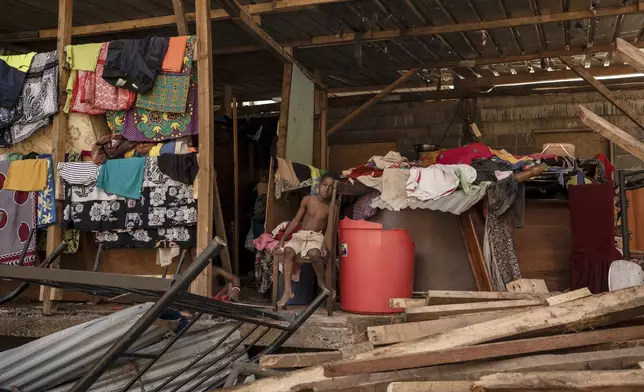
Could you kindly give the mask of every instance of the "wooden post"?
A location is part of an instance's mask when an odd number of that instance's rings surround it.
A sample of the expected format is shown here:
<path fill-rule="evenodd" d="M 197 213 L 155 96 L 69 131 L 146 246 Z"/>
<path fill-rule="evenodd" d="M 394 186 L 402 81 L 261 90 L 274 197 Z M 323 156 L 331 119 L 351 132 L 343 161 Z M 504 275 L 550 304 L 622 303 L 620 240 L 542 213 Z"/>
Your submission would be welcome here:
<path fill-rule="evenodd" d="M 233 97 L 232 102 L 233 137 L 234 155 L 233 153 L 234 173 L 234 237 L 233 242 L 234 246 L 233 253 L 234 257 L 233 261 L 234 273 L 239 276 L 239 251 L 240 231 L 241 223 L 240 225 L 239 186 L 239 162 L 238 129 L 237 104 L 237 99 Z"/>
<path fill-rule="evenodd" d="M 59 66 L 59 89 L 62 93 L 60 100 L 61 109 L 64 104 L 66 87 L 69 76 L 69 70 L 64 66 L 65 62 L 65 46 L 71 44 L 71 38 L 73 7 L 73 0 L 58 0 L 58 24 L 57 47 L 57 54 Z M 52 144 L 53 142 L 52 155 L 53 169 L 56 191 L 56 197 L 58 206 L 57 210 L 62 213 L 62 204 L 58 202 L 63 197 L 62 185 L 56 169 L 58 162 L 65 161 L 66 137 L 68 126 L 68 114 L 61 110 L 54 117 L 53 121 Z M 56 301 L 62 300 L 62 290 L 44 286 L 41 286 L 40 296 L 43 303 L 43 314 L 50 315 L 55 309 Z M 59 224 L 48 227 L 47 232 L 47 243 L 46 250 L 47 254 L 51 254 L 62 241 L 62 230 Z M 58 265 L 51 267 L 54 268 L 58 267 Z"/>
<path fill-rule="evenodd" d="M 197 253 L 201 253 L 213 239 L 214 193 L 214 116 L 213 111 L 214 101 L 213 94 L 214 88 L 212 43 L 210 13 L 211 5 L 211 0 L 196 0 L 195 4 L 196 14 L 197 40 L 198 88 L 199 150 L 199 164 L 200 172 L 197 180 L 199 192 L 198 203 L 197 248 Z M 197 294 L 208 297 L 212 297 L 212 266 L 208 265 L 203 271 L 193 282 L 191 286 L 191 292 Z"/>
<path fill-rule="evenodd" d="M 570 57 L 566 56 L 559 57 L 562 62 L 563 62 L 589 84 L 593 87 L 606 99 L 619 109 L 625 115 L 642 129 L 644 130 L 644 117 L 642 116 L 626 102 L 619 99 L 589 72 L 589 71 L 578 64 Z"/>
<path fill-rule="evenodd" d="M 476 285 L 479 291 L 493 291 L 493 285 L 487 270 L 482 250 L 474 225 L 472 214 L 476 213 L 475 209 L 471 209 L 458 216 L 460 226 L 466 248 L 468 252 L 468 257 Z"/>
<path fill-rule="evenodd" d="M 592 129 L 638 158 L 644 161 L 644 144 L 626 132 L 622 130 L 583 106 L 579 104 L 578 108 L 581 121 Z"/>
<path fill-rule="evenodd" d="M 356 109 L 338 123 L 328 130 L 327 135 L 329 136 L 336 132 L 354 119 L 379 102 L 398 87 L 418 73 L 421 70 L 418 68 L 414 68 L 409 70 L 399 78 L 357 109 Z"/>
<path fill-rule="evenodd" d="M 328 91 L 321 91 L 320 98 L 320 135 L 321 141 L 320 145 L 321 151 L 321 168 L 327 170 L 328 170 L 328 149 L 327 126 L 328 104 Z"/>
<path fill-rule="evenodd" d="M 224 95 L 223 104 L 224 114 L 229 117 L 233 116 L 231 109 L 233 97 L 232 96 L 232 86 L 230 85 L 225 85 L 224 88 Z"/>
<path fill-rule="evenodd" d="M 292 63 L 284 63 L 283 70 L 282 90 L 280 108 L 280 115 L 278 129 L 278 137 L 276 149 L 277 155 L 278 157 L 285 158 L 286 154 L 287 132 L 288 119 L 292 77 L 293 65 Z M 292 53 L 292 48 L 284 48 L 291 53 Z"/>
<path fill-rule="evenodd" d="M 183 0 L 172 0 L 175 15 L 176 19 L 177 28 L 179 36 L 184 36 L 189 34 L 188 28 L 186 20 L 184 7 Z"/>

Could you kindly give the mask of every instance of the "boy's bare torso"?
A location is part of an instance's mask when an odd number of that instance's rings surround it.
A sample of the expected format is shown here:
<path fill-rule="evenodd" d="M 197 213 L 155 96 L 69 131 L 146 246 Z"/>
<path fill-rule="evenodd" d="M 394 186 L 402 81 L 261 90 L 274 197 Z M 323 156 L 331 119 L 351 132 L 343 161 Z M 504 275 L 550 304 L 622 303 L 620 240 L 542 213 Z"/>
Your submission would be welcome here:
<path fill-rule="evenodd" d="M 306 196 L 305 202 L 306 210 L 302 222 L 301 230 L 307 230 L 324 233 L 327 227 L 329 211 L 329 204 L 316 196 Z"/>

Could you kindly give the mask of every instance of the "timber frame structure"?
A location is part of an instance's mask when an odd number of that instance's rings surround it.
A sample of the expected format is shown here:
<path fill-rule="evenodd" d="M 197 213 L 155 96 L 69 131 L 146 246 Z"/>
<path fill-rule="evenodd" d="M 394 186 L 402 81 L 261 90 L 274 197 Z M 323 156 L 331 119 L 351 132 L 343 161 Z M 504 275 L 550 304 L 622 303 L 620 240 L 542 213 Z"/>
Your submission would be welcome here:
<path fill-rule="evenodd" d="M 294 66 L 315 82 L 321 139 L 320 144 L 322 167 L 327 165 L 327 138 L 388 95 L 397 93 L 399 102 L 492 95 L 597 90 L 642 128 L 644 120 L 611 94 L 609 88 L 644 88 L 644 58 L 638 48 L 644 48 L 644 2 L 636 0 L 607 0 L 599 2 L 584 0 L 431 0 L 129 0 L 41 1 L 12 0 L 8 12 L 0 14 L 0 47 L 15 52 L 58 50 L 59 62 L 63 63 L 65 46 L 72 43 L 94 42 L 151 35 L 171 36 L 196 32 L 199 87 L 199 179 L 197 252 L 202 252 L 216 234 L 222 236 L 225 229 L 221 217 L 214 161 L 214 110 L 218 104 L 230 115 L 232 96 L 239 104 L 239 114 L 255 111 L 280 111 L 277 155 L 285 156 L 290 91 Z M 68 116 L 62 112 L 54 117 L 52 158 L 55 164 L 63 159 Z M 207 266 L 192 284 L 191 291 L 206 296 L 212 296 L 212 268 Z M 326 124 L 328 107 L 362 105 L 337 124 Z M 45 313 L 50 313 L 53 302 L 62 298 L 60 290 L 44 287 L 41 294 Z M 53 253 L 61 238 L 60 226 L 48 228 L 47 254 Z M 249 109 L 242 102 L 279 97 L 282 102 Z M 60 67 L 60 86 L 65 86 L 69 76 L 64 67 Z M 565 85 L 549 83 L 535 88 L 534 82 L 561 81 Z"/>

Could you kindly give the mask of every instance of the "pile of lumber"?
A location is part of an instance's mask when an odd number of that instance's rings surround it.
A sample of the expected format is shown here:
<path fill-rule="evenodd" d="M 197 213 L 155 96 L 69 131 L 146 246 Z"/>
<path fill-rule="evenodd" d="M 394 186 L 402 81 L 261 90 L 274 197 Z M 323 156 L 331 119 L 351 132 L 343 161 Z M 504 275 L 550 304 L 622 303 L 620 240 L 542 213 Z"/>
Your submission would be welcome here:
<path fill-rule="evenodd" d="M 235 387 L 231 390 L 249 392 L 305 391 L 382 392 L 534 391 L 644 391 L 644 356 L 644 345 L 640 346 L 640 339 L 644 339 L 644 324 L 639 316 L 644 315 L 644 285 L 594 296 L 586 289 L 562 293 L 549 293 L 537 282 L 525 281 L 517 283 L 509 292 L 475 292 L 429 291 L 421 298 L 392 298 L 389 306 L 405 309 L 406 323 L 369 327 L 366 342 L 335 352 L 267 355 L 260 359 L 260 367 L 268 369 L 292 370 L 278 375 Z"/>

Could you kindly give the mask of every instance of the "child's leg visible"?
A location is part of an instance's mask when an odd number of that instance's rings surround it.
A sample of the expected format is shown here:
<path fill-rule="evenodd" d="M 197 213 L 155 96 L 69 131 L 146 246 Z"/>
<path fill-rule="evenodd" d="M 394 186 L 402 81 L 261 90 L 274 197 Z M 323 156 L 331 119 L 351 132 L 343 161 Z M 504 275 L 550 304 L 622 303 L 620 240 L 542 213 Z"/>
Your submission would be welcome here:
<path fill-rule="evenodd" d="M 281 299 L 277 302 L 278 308 L 284 308 L 287 304 L 290 299 L 294 297 L 294 294 L 292 288 L 292 278 L 294 262 L 294 259 L 296 255 L 295 250 L 289 247 L 284 248 L 284 253 L 282 257 L 283 269 L 284 291 Z M 274 284 L 278 284 L 275 281 Z"/>
<path fill-rule="evenodd" d="M 319 287 L 323 290 L 327 290 L 325 279 L 325 264 L 319 249 L 310 249 L 307 253 L 307 255 L 311 261 L 313 267 L 317 277 L 317 282 Z"/>

